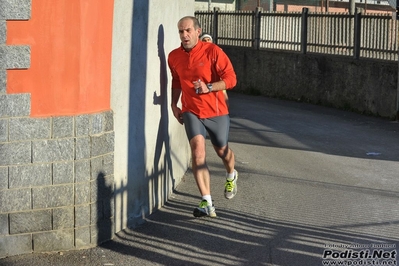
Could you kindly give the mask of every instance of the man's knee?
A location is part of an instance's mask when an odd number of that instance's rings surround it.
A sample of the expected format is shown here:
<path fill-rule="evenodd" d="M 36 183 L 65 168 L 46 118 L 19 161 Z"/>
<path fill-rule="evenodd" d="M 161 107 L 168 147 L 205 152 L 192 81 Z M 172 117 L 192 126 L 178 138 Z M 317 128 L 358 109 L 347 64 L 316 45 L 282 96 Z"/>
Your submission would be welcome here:
<path fill-rule="evenodd" d="M 200 142 L 202 141 L 198 141 L 196 142 L 192 142 L 191 148 L 191 152 L 192 154 L 193 160 L 201 160 L 205 159 L 206 153 L 205 147 L 204 147 L 203 143 Z"/>
<path fill-rule="evenodd" d="M 216 152 L 218 156 L 222 159 L 226 159 L 226 156 L 227 158 L 230 152 L 230 150 L 227 145 L 224 147 L 216 149 Z"/>

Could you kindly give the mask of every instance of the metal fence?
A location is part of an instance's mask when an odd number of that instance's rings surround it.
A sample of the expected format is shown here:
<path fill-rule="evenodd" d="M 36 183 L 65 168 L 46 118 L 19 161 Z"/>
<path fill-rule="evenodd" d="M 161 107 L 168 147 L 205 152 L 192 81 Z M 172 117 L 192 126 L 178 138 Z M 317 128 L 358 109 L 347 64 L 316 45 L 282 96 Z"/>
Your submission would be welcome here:
<path fill-rule="evenodd" d="M 398 23 L 392 16 L 375 14 L 370 15 L 358 13 L 351 15 L 347 13 L 323 13 L 309 12 L 305 7 L 301 13 L 246 11 L 231 11 L 227 12 L 215 11 L 210 12 L 204 11 L 198 11 L 194 14 L 198 19 L 204 32 L 211 34 L 215 42 L 220 45 L 226 45 L 246 47 L 251 47 L 255 49 L 273 49 L 295 51 L 306 53 L 320 53 L 369 58 L 388 60 L 398 60 Z"/>

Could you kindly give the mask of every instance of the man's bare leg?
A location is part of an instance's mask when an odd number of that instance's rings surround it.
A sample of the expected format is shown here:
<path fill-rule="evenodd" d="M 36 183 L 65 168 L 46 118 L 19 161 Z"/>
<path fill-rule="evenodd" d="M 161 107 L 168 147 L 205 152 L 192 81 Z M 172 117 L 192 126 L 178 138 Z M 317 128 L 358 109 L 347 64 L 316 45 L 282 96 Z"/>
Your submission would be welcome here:
<path fill-rule="evenodd" d="M 202 200 L 198 208 L 195 208 L 193 214 L 196 217 L 208 216 L 211 217 L 216 217 L 215 207 L 213 205 L 211 196 L 210 179 L 210 175 L 208 167 L 206 163 L 206 153 L 205 138 L 201 135 L 197 135 L 190 140 L 190 144 L 192 155 L 192 166 L 193 172 L 197 185 L 202 197 Z"/>
<path fill-rule="evenodd" d="M 228 145 L 223 146 L 225 147 L 217 147 L 213 146 L 217 154 L 222 160 L 226 169 L 226 178 L 225 189 L 224 194 L 226 199 L 231 199 L 236 195 L 237 191 L 237 184 L 238 174 L 236 170 L 234 169 L 235 165 L 235 158 L 234 153 L 228 146 Z"/>
<path fill-rule="evenodd" d="M 235 165 L 235 158 L 234 153 L 228 146 L 228 145 L 223 146 L 225 147 L 218 147 L 214 146 L 214 148 L 217 154 L 222 160 L 225 167 L 227 173 L 233 173 Z"/>
<path fill-rule="evenodd" d="M 210 183 L 210 175 L 208 167 L 206 163 L 206 155 L 205 138 L 201 135 L 197 135 L 190 140 L 190 144 L 192 155 L 192 168 L 195 179 L 199 190 L 202 196 L 211 194 Z"/>

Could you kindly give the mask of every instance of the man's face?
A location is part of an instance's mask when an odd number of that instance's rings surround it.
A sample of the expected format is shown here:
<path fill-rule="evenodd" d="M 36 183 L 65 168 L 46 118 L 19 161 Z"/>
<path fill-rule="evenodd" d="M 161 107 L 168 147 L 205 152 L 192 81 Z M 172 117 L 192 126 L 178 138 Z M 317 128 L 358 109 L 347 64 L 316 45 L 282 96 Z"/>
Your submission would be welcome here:
<path fill-rule="evenodd" d="M 178 24 L 178 28 L 181 41 L 183 46 L 186 51 L 190 51 L 198 42 L 201 31 L 201 29 L 196 29 L 195 30 L 193 21 L 190 19 L 184 19 Z"/>

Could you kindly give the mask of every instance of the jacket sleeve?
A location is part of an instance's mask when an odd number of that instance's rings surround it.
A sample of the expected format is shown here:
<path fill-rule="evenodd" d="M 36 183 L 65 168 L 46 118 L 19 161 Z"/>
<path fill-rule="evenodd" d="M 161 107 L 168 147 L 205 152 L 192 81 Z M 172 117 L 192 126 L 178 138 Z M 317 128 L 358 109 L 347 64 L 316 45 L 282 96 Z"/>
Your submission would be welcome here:
<path fill-rule="evenodd" d="M 180 79 L 175 69 L 173 62 L 172 56 L 170 55 L 169 54 L 168 61 L 168 65 L 171 72 L 172 77 L 172 81 L 171 86 L 172 84 L 172 89 L 181 89 L 181 86 Z"/>
<path fill-rule="evenodd" d="M 224 81 L 226 85 L 226 89 L 231 89 L 236 86 L 237 81 L 235 72 L 232 64 L 230 60 L 223 50 L 219 47 L 217 45 L 217 49 L 215 49 L 216 54 L 214 63 L 216 71 L 220 79 Z"/>

